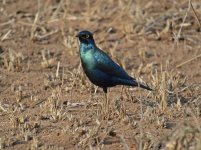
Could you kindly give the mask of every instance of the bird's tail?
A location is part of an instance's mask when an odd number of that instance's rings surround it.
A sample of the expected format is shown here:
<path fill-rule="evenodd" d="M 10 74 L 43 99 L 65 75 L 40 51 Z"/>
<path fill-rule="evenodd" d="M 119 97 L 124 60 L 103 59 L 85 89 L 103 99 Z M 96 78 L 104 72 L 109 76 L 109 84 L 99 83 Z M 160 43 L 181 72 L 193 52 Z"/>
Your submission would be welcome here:
<path fill-rule="evenodd" d="M 133 78 L 130 80 L 120 79 L 118 80 L 118 84 L 127 85 L 131 86 L 140 87 L 147 90 L 152 91 L 154 90 L 147 85 L 142 84 L 138 82 Z"/>
<path fill-rule="evenodd" d="M 152 91 L 154 90 L 147 85 L 142 84 L 138 82 L 134 79 L 133 80 L 133 86 L 141 87 L 141 88 L 151 91 Z"/>
<path fill-rule="evenodd" d="M 150 91 L 153 91 L 153 89 L 146 85 L 140 84 L 137 85 L 137 86 Z"/>

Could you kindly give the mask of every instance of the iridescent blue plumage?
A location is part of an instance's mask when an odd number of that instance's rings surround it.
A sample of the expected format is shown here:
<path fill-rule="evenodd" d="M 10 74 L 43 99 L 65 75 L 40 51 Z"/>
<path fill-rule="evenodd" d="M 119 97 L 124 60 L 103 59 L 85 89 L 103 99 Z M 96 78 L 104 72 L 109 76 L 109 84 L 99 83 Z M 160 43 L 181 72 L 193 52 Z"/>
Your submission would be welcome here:
<path fill-rule="evenodd" d="M 92 33 L 88 31 L 82 31 L 77 34 L 78 39 L 79 37 L 80 45 L 80 55 L 82 66 L 84 70 L 84 71 L 91 82 L 96 85 L 103 88 L 104 92 L 107 93 L 107 89 L 108 87 L 112 87 L 118 85 L 138 86 L 145 89 L 149 90 L 153 90 L 147 86 L 143 85 L 139 83 L 133 78 L 126 73 L 123 68 L 122 68 L 117 64 L 104 52 L 96 46 Z"/>

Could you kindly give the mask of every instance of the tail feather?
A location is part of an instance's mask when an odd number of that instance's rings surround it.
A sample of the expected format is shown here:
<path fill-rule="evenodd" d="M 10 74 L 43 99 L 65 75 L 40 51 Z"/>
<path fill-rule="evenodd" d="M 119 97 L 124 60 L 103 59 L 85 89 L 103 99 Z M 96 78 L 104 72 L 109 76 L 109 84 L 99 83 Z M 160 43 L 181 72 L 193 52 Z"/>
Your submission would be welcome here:
<path fill-rule="evenodd" d="M 154 90 L 147 85 L 142 84 L 138 82 L 134 79 L 133 82 L 134 80 L 134 86 L 140 87 L 147 90 L 152 91 Z"/>
<path fill-rule="evenodd" d="M 144 85 L 138 82 L 133 78 L 131 80 L 119 79 L 118 80 L 118 84 L 127 85 L 138 87 L 140 87 L 147 90 L 152 91 L 153 91 L 153 89 L 146 85 Z"/>
<path fill-rule="evenodd" d="M 138 86 L 144 89 L 151 91 L 152 91 L 154 90 L 149 87 L 145 85 L 139 84 L 138 85 Z"/>

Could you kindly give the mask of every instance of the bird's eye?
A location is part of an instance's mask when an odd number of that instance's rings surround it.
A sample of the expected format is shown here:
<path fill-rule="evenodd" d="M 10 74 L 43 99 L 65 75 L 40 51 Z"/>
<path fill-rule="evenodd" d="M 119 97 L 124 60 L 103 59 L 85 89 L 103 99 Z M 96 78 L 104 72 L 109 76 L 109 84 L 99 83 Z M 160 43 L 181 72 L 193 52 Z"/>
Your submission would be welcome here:
<path fill-rule="evenodd" d="M 88 33 L 86 36 L 87 40 L 89 37 Z"/>

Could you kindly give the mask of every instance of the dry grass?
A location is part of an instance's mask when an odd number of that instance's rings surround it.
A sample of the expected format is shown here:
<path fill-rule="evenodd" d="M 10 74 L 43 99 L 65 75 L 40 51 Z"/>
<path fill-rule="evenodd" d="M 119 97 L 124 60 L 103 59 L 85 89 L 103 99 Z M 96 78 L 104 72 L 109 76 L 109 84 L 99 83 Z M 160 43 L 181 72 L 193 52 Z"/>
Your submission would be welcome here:
<path fill-rule="evenodd" d="M 114 0 L 104 1 L 80 0 L 73 3 L 69 0 L 30 1 L 0 0 L 0 104 L 0 149 L 122 149 L 166 149 L 170 150 L 181 149 L 201 149 L 201 140 L 200 123 L 201 119 L 200 100 L 201 96 L 200 69 L 200 30 L 201 4 L 197 1 L 159 1 L 137 0 Z M 109 95 L 110 105 L 110 114 L 107 120 L 102 117 L 101 112 L 102 102 L 104 98 L 102 90 L 91 84 L 83 73 L 79 59 L 78 42 L 74 36 L 81 29 L 88 29 L 94 32 L 97 45 L 104 50 L 133 76 L 142 82 L 146 82 L 155 89 L 153 93 L 138 89 L 118 86 L 110 89 Z"/>

